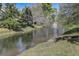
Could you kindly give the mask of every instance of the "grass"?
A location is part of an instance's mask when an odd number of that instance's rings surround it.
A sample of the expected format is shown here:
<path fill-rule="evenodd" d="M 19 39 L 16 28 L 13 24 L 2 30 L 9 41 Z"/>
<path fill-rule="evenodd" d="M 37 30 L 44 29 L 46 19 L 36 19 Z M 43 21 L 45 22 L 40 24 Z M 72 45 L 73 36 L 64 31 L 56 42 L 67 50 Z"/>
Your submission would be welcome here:
<path fill-rule="evenodd" d="M 39 25 L 34 25 L 35 28 L 40 29 L 38 28 L 42 28 L 46 25 L 37 26 Z"/>
<path fill-rule="evenodd" d="M 35 29 L 35 28 L 30 27 L 27 27 L 22 29 L 23 31 L 21 32 L 27 33 Z"/>
<path fill-rule="evenodd" d="M 32 31 L 33 30 L 38 29 L 36 30 L 43 28 L 45 26 L 40 26 L 34 25 L 34 28 L 28 26 L 28 27 L 22 29 L 24 33 L 27 33 Z"/>
<path fill-rule="evenodd" d="M 27 50 L 28 51 L 24 51 L 24 52 L 19 55 L 21 56 L 79 56 L 79 45 L 75 44 L 73 44 L 65 40 L 60 41 L 56 42 L 52 41 L 54 40 L 48 40 L 50 41 L 39 44 L 36 46 Z M 78 41 L 78 43 L 79 43 L 79 42 Z"/>
<path fill-rule="evenodd" d="M 0 28 L 0 33 L 4 33 L 9 32 L 9 30 L 5 28 Z"/>
<path fill-rule="evenodd" d="M 4 28 L 0 28 L 0 39 L 2 39 L 6 38 L 10 36 L 14 36 L 12 35 L 16 34 L 16 32 L 8 30 L 9 29 Z"/>

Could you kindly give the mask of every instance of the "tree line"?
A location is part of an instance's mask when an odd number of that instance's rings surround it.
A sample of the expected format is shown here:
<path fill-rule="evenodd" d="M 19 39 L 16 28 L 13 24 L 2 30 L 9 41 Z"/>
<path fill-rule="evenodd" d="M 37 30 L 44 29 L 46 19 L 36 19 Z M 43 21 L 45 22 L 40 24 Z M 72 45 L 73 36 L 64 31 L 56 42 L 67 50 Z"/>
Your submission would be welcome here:
<path fill-rule="evenodd" d="M 74 27 L 78 27 L 79 23 L 79 3 L 75 4 L 77 3 L 63 3 L 59 5 L 61 6 L 60 7 L 58 17 L 60 24 L 64 25 L 63 26 L 63 27 L 70 28 Z"/>
<path fill-rule="evenodd" d="M 0 28 L 7 28 L 13 30 L 17 30 L 17 31 L 22 29 L 20 28 L 24 28 L 28 26 L 34 27 L 33 24 L 33 17 L 32 13 L 30 9 L 30 7 L 28 7 L 24 6 L 26 7 L 22 9 L 22 11 L 20 10 L 16 7 L 16 3 L 0 3 Z M 53 6 L 49 3 L 43 3 L 42 6 L 42 8 L 44 12 L 44 14 L 46 17 L 55 12 L 55 9 L 51 7 Z"/>

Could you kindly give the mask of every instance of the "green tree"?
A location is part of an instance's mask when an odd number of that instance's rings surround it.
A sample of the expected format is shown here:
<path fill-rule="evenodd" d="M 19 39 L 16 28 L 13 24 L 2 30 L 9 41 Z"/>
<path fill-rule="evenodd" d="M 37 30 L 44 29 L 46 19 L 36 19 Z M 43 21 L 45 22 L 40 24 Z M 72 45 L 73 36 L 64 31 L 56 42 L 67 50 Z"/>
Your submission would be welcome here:
<path fill-rule="evenodd" d="M 2 3 L 0 3 L 0 11 L 2 7 Z"/>
<path fill-rule="evenodd" d="M 70 28 L 76 26 L 74 25 L 78 26 L 79 24 L 79 4 L 78 3 L 76 4 L 74 3 L 70 4 L 64 3 L 66 4 L 60 4 L 59 19 L 60 23 L 65 27 L 69 27 Z"/>
<path fill-rule="evenodd" d="M 45 16 L 49 21 L 50 24 L 53 22 L 56 15 L 55 14 L 57 10 L 54 8 L 53 8 L 51 3 L 42 3 L 42 8 Z"/>
<path fill-rule="evenodd" d="M 7 3 L 3 5 L 5 5 L 4 11 L 5 9 L 5 13 L 2 8 L 0 15 L 1 13 L 1 18 L 2 20 L 0 22 L 0 27 L 3 27 L 14 30 L 20 30 L 21 29 L 21 25 L 18 21 L 17 19 L 19 19 L 20 15 L 19 11 L 18 10 L 15 5 L 17 4 L 11 3 Z"/>
<path fill-rule="evenodd" d="M 1 27 L 7 28 L 13 30 L 17 31 L 21 30 L 21 24 L 17 21 L 11 18 L 8 18 L 8 19 L 1 21 L 0 26 Z"/>
<path fill-rule="evenodd" d="M 54 8 L 52 8 L 52 4 L 50 3 L 42 3 L 42 8 L 46 16 L 51 14 L 52 13 L 56 12 L 56 9 Z"/>
<path fill-rule="evenodd" d="M 5 19 L 5 15 L 6 15 L 5 11 L 2 7 L 3 5 L 4 4 L 0 3 L 0 21 L 1 21 Z"/>
<path fill-rule="evenodd" d="M 25 7 L 22 11 L 21 18 L 20 22 L 21 20 L 23 23 L 23 25 L 30 25 L 30 26 L 33 24 L 33 20 L 31 11 L 29 7 Z"/>
<path fill-rule="evenodd" d="M 6 8 L 5 6 L 6 10 L 6 15 L 8 19 L 9 17 L 12 18 L 17 18 L 19 16 L 19 12 L 17 8 L 16 9 L 16 4 L 14 3 L 7 3 L 5 4 Z"/>

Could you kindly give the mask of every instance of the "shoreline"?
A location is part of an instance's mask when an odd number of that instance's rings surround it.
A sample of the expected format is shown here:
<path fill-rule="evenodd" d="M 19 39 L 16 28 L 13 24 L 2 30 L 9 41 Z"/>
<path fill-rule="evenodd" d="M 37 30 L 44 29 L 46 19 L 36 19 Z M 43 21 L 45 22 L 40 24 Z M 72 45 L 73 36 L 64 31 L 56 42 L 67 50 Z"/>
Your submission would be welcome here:
<path fill-rule="evenodd" d="M 18 35 L 31 32 L 31 31 L 43 28 L 45 26 L 35 26 L 35 28 L 29 27 L 23 28 L 22 30 L 24 31 L 15 32 L 17 31 L 6 31 L 6 33 L 4 29 L 4 31 L 0 33 L 0 39 L 3 39 L 14 36 L 15 34 Z"/>
<path fill-rule="evenodd" d="M 54 42 L 54 41 L 50 39 L 50 41 L 44 42 L 39 44 L 34 47 L 27 50 L 26 50 L 17 56 L 74 56 L 72 55 L 78 56 L 79 54 L 79 45 L 75 44 L 76 43 L 73 44 L 69 42 L 66 40 L 62 40 L 58 42 Z M 78 43 L 78 42 L 77 41 L 77 43 Z"/>

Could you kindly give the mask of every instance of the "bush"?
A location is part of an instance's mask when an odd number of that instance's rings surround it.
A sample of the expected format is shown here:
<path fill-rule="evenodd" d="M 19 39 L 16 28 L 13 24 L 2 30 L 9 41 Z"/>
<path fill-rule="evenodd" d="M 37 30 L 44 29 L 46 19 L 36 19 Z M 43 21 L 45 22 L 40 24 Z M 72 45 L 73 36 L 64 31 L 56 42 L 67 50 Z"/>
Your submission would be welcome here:
<path fill-rule="evenodd" d="M 70 34 L 79 32 L 79 27 L 75 28 L 73 28 L 63 33 L 64 34 Z"/>
<path fill-rule="evenodd" d="M 19 24 L 20 22 L 21 27 L 25 28 L 27 25 L 27 23 L 22 20 L 18 20 Z"/>
<path fill-rule="evenodd" d="M 22 25 L 20 26 L 24 28 L 28 26 L 34 27 L 33 26 L 33 22 L 31 21 L 25 21 L 22 19 L 17 21 Z"/>
<path fill-rule="evenodd" d="M 10 18 L 8 19 L 7 19 L 3 21 L 1 21 L 0 26 L 0 27 L 9 28 L 7 29 L 17 30 L 15 31 L 21 30 L 21 28 L 20 23 L 16 20 Z"/>

